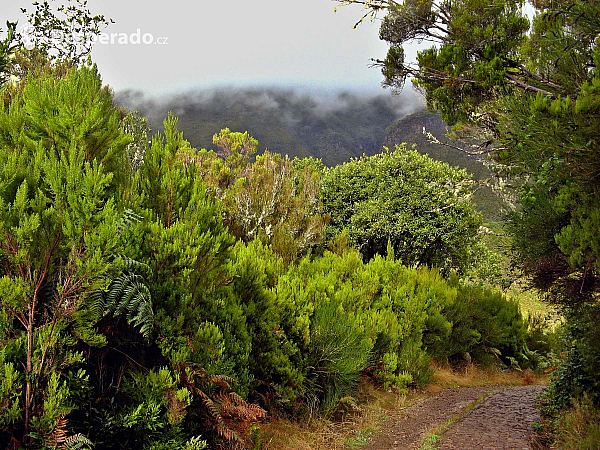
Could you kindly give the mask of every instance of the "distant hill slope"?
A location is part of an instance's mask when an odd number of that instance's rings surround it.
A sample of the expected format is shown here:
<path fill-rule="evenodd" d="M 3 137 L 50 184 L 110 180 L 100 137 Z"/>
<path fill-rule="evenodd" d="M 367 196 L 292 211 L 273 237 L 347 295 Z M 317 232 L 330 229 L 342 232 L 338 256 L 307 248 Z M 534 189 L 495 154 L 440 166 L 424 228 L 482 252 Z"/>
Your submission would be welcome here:
<path fill-rule="evenodd" d="M 332 166 L 364 154 L 372 155 L 381 151 L 388 125 L 421 107 L 409 98 L 395 97 L 385 94 L 371 96 L 349 93 L 342 93 L 319 97 L 316 93 L 306 94 L 291 90 L 265 88 L 261 89 L 220 89 L 208 92 L 192 92 L 159 102 L 148 99 L 138 92 L 121 92 L 116 95 L 117 102 L 148 117 L 153 130 L 162 130 L 162 121 L 171 109 L 179 119 L 179 127 L 194 148 L 213 148 L 212 136 L 226 126 L 233 131 L 246 131 L 259 140 L 260 148 L 295 157 L 315 156 L 322 159 L 326 165 Z"/>
<path fill-rule="evenodd" d="M 420 153 L 427 154 L 432 158 L 456 166 L 466 169 L 468 173 L 472 174 L 474 179 L 480 181 L 485 181 L 492 175 L 491 171 L 477 158 L 453 148 L 437 144 L 430 143 L 428 139 L 423 133 L 424 128 L 442 142 L 452 142 L 446 135 L 450 128 L 444 123 L 440 117 L 425 110 L 421 110 L 405 117 L 395 122 L 386 129 L 385 145 L 389 147 L 405 142 L 410 146 L 415 145 Z M 492 190 L 489 186 L 483 186 L 476 190 L 473 196 L 473 201 L 484 217 L 484 222 L 495 222 L 503 219 L 502 211 L 504 206 L 503 202 Z"/>
<path fill-rule="evenodd" d="M 427 154 L 434 159 L 445 162 L 451 165 L 464 168 L 473 175 L 476 180 L 488 179 L 491 174 L 489 170 L 481 161 L 474 157 L 453 148 L 431 143 L 423 133 L 424 128 L 442 142 L 453 143 L 446 135 L 450 129 L 439 116 L 431 113 L 426 110 L 422 110 L 405 117 L 389 126 L 386 131 L 385 142 L 386 147 L 405 142 L 410 146 L 416 144 L 420 153 Z"/>

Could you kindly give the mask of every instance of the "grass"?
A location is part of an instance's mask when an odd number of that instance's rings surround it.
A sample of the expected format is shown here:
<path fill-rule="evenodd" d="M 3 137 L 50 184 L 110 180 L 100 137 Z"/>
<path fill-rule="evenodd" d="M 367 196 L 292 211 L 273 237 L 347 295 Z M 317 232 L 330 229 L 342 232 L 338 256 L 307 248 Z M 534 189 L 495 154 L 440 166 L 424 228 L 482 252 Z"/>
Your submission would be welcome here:
<path fill-rule="evenodd" d="M 590 400 L 584 397 L 583 399 L 575 401 L 572 407 L 559 419 L 558 426 L 558 437 L 556 447 L 565 450 L 595 450 L 600 449 L 600 410 L 594 406 Z"/>
<path fill-rule="evenodd" d="M 530 370 L 518 371 L 506 371 L 496 367 L 483 368 L 473 365 L 463 372 L 456 372 L 444 367 L 434 366 L 435 372 L 433 376 L 432 382 L 425 390 L 434 393 L 444 388 L 455 388 L 461 386 L 509 385 L 515 386 L 520 385 L 524 385 L 539 384 L 544 385 L 548 384 L 549 378 L 549 374 L 536 374 Z"/>
<path fill-rule="evenodd" d="M 291 449 L 310 450 L 359 449 L 367 445 L 372 435 L 379 430 L 393 412 L 408 404 L 414 396 L 403 396 L 390 392 L 386 392 L 373 386 L 369 381 L 362 380 L 357 397 L 361 410 L 341 417 L 336 421 L 330 421 L 319 418 L 314 418 L 308 421 L 294 422 L 287 419 L 279 419 L 260 425 L 261 433 L 262 449 L 277 450 Z"/>
<path fill-rule="evenodd" d="M 371 436 L 376 429 L 366 429 L 368 430 L 363 430 L 356 433 L 355 437 L 347 441 L 345 446 L 352 449 L 366 446 L 369 443 Z"/>

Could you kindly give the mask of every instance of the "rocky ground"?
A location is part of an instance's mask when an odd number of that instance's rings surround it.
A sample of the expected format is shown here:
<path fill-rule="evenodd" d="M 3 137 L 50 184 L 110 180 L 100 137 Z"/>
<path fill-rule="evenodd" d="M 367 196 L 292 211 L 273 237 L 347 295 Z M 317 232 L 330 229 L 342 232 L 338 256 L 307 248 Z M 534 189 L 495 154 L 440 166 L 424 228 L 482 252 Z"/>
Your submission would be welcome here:
<path fill-rule="evenodd" d="M 379 435 L 375 435 L 367 449 L 372 450 L 395 449 L 404 450 L 421 448 L 425 439 L 435 448 L 444 450 L 493 449 L 529 449 L 533 431 L 532 424 L 540 420 L 539 412 L 535 407 L 535 399 L 544 388 L 540 386 L 485 386 L 441 390 L 436 396 L 424 399 L 400 411 L 386 423 Z"/>

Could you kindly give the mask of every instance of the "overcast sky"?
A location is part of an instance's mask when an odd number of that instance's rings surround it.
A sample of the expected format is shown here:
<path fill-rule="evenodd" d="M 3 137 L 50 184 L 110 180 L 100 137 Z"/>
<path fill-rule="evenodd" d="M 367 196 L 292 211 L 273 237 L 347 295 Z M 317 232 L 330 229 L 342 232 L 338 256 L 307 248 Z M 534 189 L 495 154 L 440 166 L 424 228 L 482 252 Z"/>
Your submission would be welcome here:
<path fill-rule="evenodd" d="M 152 0 L 88 0 L 91 11 L 113 18 L 115 22 L 106 32 L 145 35 L 148 42 L 152 36 L 153 44 L 97 43 L 92 54 L 94 61 L 99 65 L 104 81 L 117 90 L 138 89 L 153 93 L 162 93 L 174 90 L 221 85 L 245 86 L 274 84 L 300 87 L 378 89 L 383 77 L 377 68 L 369 68 L 370 58 L 384 58 L 388 47 L 378 39 L 379 23 L 366 21 L 355 30 L 351 27 L 362 15 L 363 9 L 356 5 L 340 8 L 334 13 L 335 2 L 327 0 L 231 0 L 224 2 L 217 0 L 172 0 L 167 2 Z M 18 7 L 30 7 L 32 0 L 1 0 L 0 18 L 25 22 Z"/>

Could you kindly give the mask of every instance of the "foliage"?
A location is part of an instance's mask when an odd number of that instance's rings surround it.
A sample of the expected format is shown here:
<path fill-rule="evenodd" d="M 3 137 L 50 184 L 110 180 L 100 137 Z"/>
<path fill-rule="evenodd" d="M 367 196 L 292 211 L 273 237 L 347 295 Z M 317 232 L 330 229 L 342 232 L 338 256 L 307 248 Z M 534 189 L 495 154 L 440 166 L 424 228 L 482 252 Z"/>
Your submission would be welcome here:
<path fill-rule="evenodd" d="M 314 396 L 314 401 L 326 416 L 330 415 L 337 406 L 340 399 L 354 392 L 358 383 L 360 373 L 367 368 L 373 343 L 371 339 L 367 336 L 358 319 L 344 312 L 336 303 L 320 305 L 312 317 L 309 351 L 306 359 L 310 369 L 306 380 L 309 396 Z"/>
<path fill-rule="evenodd" d="M 7 25 L 6 37 L 0 42 L 0 93 L 3 89 L 3 84 L 7 82 L 7 74 L 10 63 L 11 54 L 16 50 L 17 46 L 15 42 L 16 40 L 16 23 L 7 21 L 6 25 Z M 1 28 L 0 32 L 2 32 Z"/>
<path fill-rule="evenodd" d="M 598 180 L 600 169 L 597 134 L 600 78 L 598 42 L 600 3 L 590 0 L 535 1 L 533 5 L 536 13 L 531 23 L 525 16 L 522 0 L 470 0 L 461 2 L 365 2 L 372 12 L 386 11 L 380 36 L 391 44 L 387 59 L 381 63 L 387 84 L 400 88 L 410 74 L 415 84 L 425 93 L 430 110 L 439 111 L 445 120 L 464 129 L 474 125 L 484 128 L 490 142 L 496 142 L 494 156 L 503 177 L 511 180 L 520 197 L 520 205 L 511 218 L 517 261 L 531 278 L 534 286 L 546 292 L 548 300 L 563 305 L 572 330 L 569 357 L 554 379 L 550 403 L 560 408 L 568 404 L 570 396 L 587 390 L 593 398 L 597 395 L 597 367 L 598 340 L 587 340 L 598 333 L 598 323 L 589 319 L 597 307 L 599 260 L 598 227 L 599 223 Z M 433 39 L 438 45 L 419 53 L 417 67 L 405 64 L 402 44 L 418 38 Z"/>
<path fill-rule="evenodd" d="M 28 12 L 26 8 L 21 8 L 22 12 L 26 15 L 29 26 L 25 27 L 25 33 L 18 36 L 20 43 L 28 48 L 35 47 L 52 60 L 56 61 L 69 60 L 76 64 L 82 63 L 90 52 L 100 31 L 113 22 L 102 15 L 93 15 L 87 5 L 87 0 L 67 0 L 67 3 L 54 7 L 52 0 L 33 3 L 33 11 Z"/>
<path fill-rule="evenodd" d="M 426 265 L 447 271 L 453 268 L 463 270 L 469 267 L 469 247 L 476 243 L 480 219 L 469 202 L 470 182 L 465 172 L 435 161 L 403 146 L 398 146 L 395 150 L 351 161 L 328 170 L 323 181 L 322 193 L 324 210 L 331 215 L 330 227 L 333 232 L 348 228 L 351 242 L 359 247 L 366 260 L 377 254 L 384 255 L 389 241 L 396 257 L 408 265 Z"/>
<path fill-rule="evenodd" d="M 308 361 L 299 360 L 304 376 L 310 383 L 318 382 L 319 392 L 335 394 L 335 398 L 318 397 L 318 393 L 310 391 L 303 394 L 311 404 L 317 402 L 327 410 L 341 398 L 361 370 L 372 375 L 388 387 L 396 386 L 402 388 L 412 381 L 420 382 L 426 379 L 417 377 L 422 366 L 398 363 L 403 348 L 412 345 L 416 353 L 420 348 L 428 317 L 440 312 L 444 304 L 452 301 L 457 292 L 445 283 L 436 271 L 430 271 L 425 268 L 411 269 L 390 258 L 384 259 L 378 256 L 366 264 L 357 252 L 345 250 L 339 255 L 328 252 L 312 261 L 307 257 L 280 278 L 275 290 L 282 322 L 282 328 L 290 340 L 296 343 L 301 355 L 308 355 Z M 323 352 L 331 356 L 325 362 L 320 362 Z M 289 396 L 295 393 L 289 386 L 287 390 Z M 350 348 L 354 349 L 352 357 L 348 353 Z M 337 320 L 331 319 L 334 310 Z"/>
<path fill-rule="evenodd" d="M 266 151 L 251 164 L 250 157 L 256 150 L 258 142 L 247 133 L 235 133 L 226 128 L 214 136 L 213 141 L 218 147 L 217 152 L 203 150 L 185 152 L 182 156 L 188 164 L 195 164 L 204 180 L 210 185 L 217 197 L 223 200 L 225 222 L 232 234 L 246 242 L 259 238 L 273 245 L 273 249 L 289 264 L 321 242 L 327 218 L 320 213 L 319 193 L 322 167 L 317 160 L 312 159 L 291 161 L 286 157 Z"/>
<path fill-rule="evenodd" d="M 402 148 L 328 169 L 316 158 L 293 159 L 267 152 L 251 160 L 259 143 L 248 134 L 225 129 L 213 137 L 218 152 L 192 149 L 171 113 L 149 144 L 145 119 L 116 107 L 96 68 L 49 60 L 41 50 L 17 54 L 18 70 L 36 68 L 5 92 L 0 110 L 0 441 L 5 448 L 84 448 L 93 445 L 104 448 L 197 449 L 210 446 L 241 447 L 252 435 L 252 426 L 272 411 L 298 416 L 316 410 L 327 416 L 347 404 L 362 374 L 390 389 L 428 383 L 432 356 L 450 356 L 453 351 L 492 352 L 521 363 L 526 331 L 517 307 L 494 293 L 443 279 L 439 272 L 467 268 L 479 221 L 468 200 L 470 183 L 465 173 Z M 333 215 L 331 251 L 310 252 L 321 240 L 329 212 Z M 353 241 L 362 244 L 364 255 L 348 246 Z M 49 5 L 39 4 L 42 18 Z"/>
<path fill-rule="evenodd" d="M 561 411 L 571 406 L 573 400 L 578 398 L 585 394 L 597 407 L 600 403 L 600 389 L 597 374 L 600 369 L 600 352 L 597 345 L 598 333 L 597 323 L 600 312 L 597 305 L 585 305 L 571 311 L 567 317 L 566 330 L 563 338 L 565 347 L 568 352 L 567 357 L 561 366 L 553 373 L 552 380 L 543 409 L 545 414 L 549 418 L 555 418 L 559 416 Z"/>
<path fill-rule="evenodd" d="M 515 49 L 525 41 L 530 22 L 521 13 L 522 0 L 469 0 L 458 2 L 430 0 L 423 1 L 411 0 L 400 2 L 381 0 L 362 2 L 351 0 L 340 0 L 341 4 L 363 3 L 373 14 L 385 9 L 385 15 L 380 26 L 380 38 L 389 43 L 390 47 L 385 60 L 375 62 L 381 66 L 385 78 L 384 85 L 401 91 L 408 77 L 425 93 L 428 107 L 433 110 L 439 110 L 443 119 L 451 124 L 468 119 L 470 112 L 477 111 L 479 105 L 495 100 L 499 92 L 507 90 L 513 85 L 522 86 L 528 89 L 543 91 L 544 81 L 539 81 L 520 61 Z M 418 53 L 417 66 L 406 61 L 403 45 L 414 40 L 425 40 L 436 44 Z"/>
<path fill-rule="evenodd" d="M 125 259 L 121 274 L 111 279 L 107 291 L 97 290 L 88 295 L 87 301 L 91 303 L 91 319 L 96 322 L 100 321 L 104 315 L 111 314 L 118 316 L 125 315 L 129 324 L 140 327 L 140 333 L 146 337 L 150 335 L 154 322 L 151 294 L 143 276 L 135 272 L 135 269 L 147 271 L 147 267 L 134 261 Z"/>
<path fill-rule="evenodd" d="M 461 146 L 448 136 L 450 129 L 438 115 L 424 109 L 400 119 L 388 127 L 385 134 L 385 145 L 391 148 L 397 144 L 406 143 L 409 148 L 414 145 L 419 153 L 426 154 L 432 158 L 466 170 L 472 176 L 474 181 L 473 192 L 471 200 L 476 208 L 482 215 L 484 223 L 496 222 L 504 219 L 504 214 L 510 206 L 498 190 L 497 182 L 487 160 L 484 155 L 473 155 L 471 149 L 467 146 Z"/>
<path fill-rule="evenodd" d="M 430 318 L 430 333 L 426 334 L 425 341 L 433 355 L 441 359 L 445 359 L 460 354 L 469 353 L 474 361 L 489 364 L 499 358 L 507 365 L 517 364 L 529 368 L 527 341 L 528 332 L 526 322 L 522 316 L 516 301 L 508 299 L 500 292 L 473 285 L 458 285 L 456 299 L 445 307 L 441 314 L 452 324 L 449 330 L 439 326 L 435 317 Z"/>
<path fill-rule="evenodd" d="M 119 261 L 113 257 L 119 245 L 119 200 L 114 195 L 120 184 L 118 169 L 121 154 L 129 139 L 118 129 L 119 115 L 107 90 L 102 89 L 96 67 L 84 67 L 59 80 L 45 77 L 29 81 L 22 92 L 0 111 L 0 127 L 3 131 L 0 140 L 0 259 L 2 266 L 0 281 L 0 297 L 3 317 L 3 340 L 8 346 L 4 365 L 16 392 L 20 393 L 18 402 L 23 415 L 7 412 L 11 422 L 21 423 L 9 433 L 17 442 L 26 439 L 29 432 L 34 431 L 43 439 L 50 439 L 64 424 L 63 417 L 74 408 L 68 403 L 69 387 L 63 378 L 68 370 L 74 370 L 75 377 L 85 384 L 85 372 L 70 367 L 82 362 L 83 354 L 74 350 L 71 326 L 84 327 L 77 314 L 83 306 L 82 299 L 88 294 L 105 286 L 103 278 L 118 271 Z M 11 366 L 23 368 L 17 379 Z"/>

